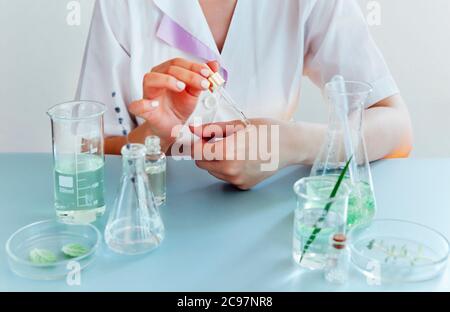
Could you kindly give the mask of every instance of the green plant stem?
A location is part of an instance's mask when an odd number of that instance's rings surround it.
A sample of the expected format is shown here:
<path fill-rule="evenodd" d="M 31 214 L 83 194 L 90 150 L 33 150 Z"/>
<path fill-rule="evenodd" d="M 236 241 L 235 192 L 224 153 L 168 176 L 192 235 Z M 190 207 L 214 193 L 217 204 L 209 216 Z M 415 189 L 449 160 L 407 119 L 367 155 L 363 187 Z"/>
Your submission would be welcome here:
<path fill-rule="evenodd" d="M 308 239 L 303 249 L 301 257 L 299 262 L 301 263 L 306 253 L 314 242 L 317 236 L 323 229 L 318 225 L 325 221 L 326 217 L 327 217 L 332 205 L 332 201 L 325 206 L 322 215 L 315 224 L 312 233 Z M 347 161 L 347 162 L 336 183 L 331 193 L 329 198 L 331 199 L 335 198 L 337 194 L 347 172 L 353 156 Z"/>

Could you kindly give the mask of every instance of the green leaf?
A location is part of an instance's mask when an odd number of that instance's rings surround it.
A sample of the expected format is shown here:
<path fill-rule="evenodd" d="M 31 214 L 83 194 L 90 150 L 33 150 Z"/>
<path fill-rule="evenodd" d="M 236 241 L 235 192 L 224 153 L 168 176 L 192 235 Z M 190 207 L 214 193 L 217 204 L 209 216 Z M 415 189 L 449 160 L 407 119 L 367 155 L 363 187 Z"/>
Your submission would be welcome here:
<path fill-rule="evenodd" d="M 82 245 L 73 243 L 72 244 L 68 244 L 62 247 L 62 252 L 67 256 L 74 258 L 82 256 L 88 253 L 89 251 L 89 249 Z"/>
<path fill-rule="evenodd" d="M 56 255 L 52 252 L 48 250 L 44 249 L 39 249 L 35 248 L 30 251 L 29 256 L 30 261 L 35 264 L 50 264 L 54 263 L 58 260 L 57 259 Z"/>
<path fill-rule="evenodd" d="M 317 236 L 323 229 L 317 225 L 325 221 L 326 217 L 327 217 L 333 203 L 328 203 L 325 207 L 322 215 L 319 219 L 314 226 L 313 232 L 308 239 L 306 244 L 303 249 L 301 257 L 299 262 L 301 263 L 306 253 L 314 242 Z M 336 183 L 330 195 L 330 199 L 335 198 L 343 181 L 348 170 L 353 156 L 351 156 L 347 162 Z"/>

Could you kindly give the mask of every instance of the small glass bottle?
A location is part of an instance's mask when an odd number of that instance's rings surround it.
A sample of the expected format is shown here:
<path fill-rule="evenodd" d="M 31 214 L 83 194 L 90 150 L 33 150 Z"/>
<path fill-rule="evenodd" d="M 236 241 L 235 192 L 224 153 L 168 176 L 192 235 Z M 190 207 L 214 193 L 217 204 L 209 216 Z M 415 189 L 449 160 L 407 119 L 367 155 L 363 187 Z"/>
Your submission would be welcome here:
<path fill-rule="evenodd" d="M 145 141 L 146 151 L 146 161 L 145 168 L 150 184 L 150 188 L 153 193 L 157 206 L 159 207 L 165 204 L 166 200 L 166 172 L 167 162 L 166 155 L 161 151 L 160 138 L 156 136 L 148 136 Z"/>
<path fill-rule="evenodd" d="M 327 263 L 325 268 L 324 275 L 326 280 L 331 283 L 338 284 L 345 284 L 348 280 L 349 276 L 350 262 L 350 253 L 349 249 L 347 245 L 347 237 L 343 234 L 337 234 L 332 236 L 330 240 L 330 244 Z"/>
<path fill-rule="evenodd" d="M 225 89 L 225 84 L 226 82 L 219 72 L 216 72 L 208 78 L 211 85 L 210 89 L 211 95 L 205 99 L 204 103 L 205 107 L 213 112 L 212 114 L 213 119 L 217 113 L 218 103 L 222 104 L 222 109 L 227 110 L 229 115 L 234 117 L 236 120 L 240 120 L 245 128 L 251 124 L 250 121 L 242 111 L 238 108 L 236 104 L 232 98 Z"/>
<path fill-rule="evenodd" d="M 128 144 L 122 148 L 123 162 L 123 172 L 119 190 L 105 230 L 105 240 L 109 248 L 115 252 L 130 255 L 135 255 L 145 253 L 151 251 L 159 246 L 163 241 L 165 234 L 165 229 L 157 207 L 149 187 L 148 177 L 145 172 L 145 163 L 146 149 L 144 145 L 138 144 Z"/>

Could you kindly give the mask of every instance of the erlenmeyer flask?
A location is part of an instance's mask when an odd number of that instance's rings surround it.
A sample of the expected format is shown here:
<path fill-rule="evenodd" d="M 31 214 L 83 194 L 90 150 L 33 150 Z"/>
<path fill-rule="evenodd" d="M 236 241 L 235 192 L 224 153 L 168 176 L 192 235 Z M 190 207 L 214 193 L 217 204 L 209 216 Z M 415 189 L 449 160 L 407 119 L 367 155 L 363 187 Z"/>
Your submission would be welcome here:
<path fill-rule="evenodd" d="M 150 189 L 148 178 L 145 171 L 145 163 L 146 149 L 144 145 L 138 144 L 130 144 L 122 148 L 123 162 L 123 173 L 118 194 L 115 200 L 114 206 L 109 218 L 105 231 L 105 240 L 110 249 L 118 253 L 133 255 L 140 254 L 150 251 L 159 246 L 164 238 L 165 232 L 164 226 Z"/>
<path fill-rule="evenodd" d="M 338 176 L 349 158 L 353 157 L 346 177 L 350 182 L 352 190 L 349 200 L 347 225 L 351 227 L 357 225 L 370 223 L 375 214 L 376 204 L 370 166 L 367 155 L 363 133 L 363 114 L 365 102 L 372 91 L 371 85 L 361 82 L 344 81 L 342 77 L 336 77 L 325 86 L 325 96 L 330 109 L 327 135 L 320 152 L 314 163 L 311 173 L 312 176 L 325 175 L 333 175 Z"/>

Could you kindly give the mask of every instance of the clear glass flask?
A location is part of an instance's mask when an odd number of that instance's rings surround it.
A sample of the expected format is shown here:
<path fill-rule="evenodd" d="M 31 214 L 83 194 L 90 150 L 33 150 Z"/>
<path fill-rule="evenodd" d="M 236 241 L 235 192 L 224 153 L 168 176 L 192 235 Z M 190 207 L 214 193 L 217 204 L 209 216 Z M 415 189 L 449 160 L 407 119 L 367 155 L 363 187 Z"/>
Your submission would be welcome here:
<path fill-rule="evenodd" d="M 370 166 L 366 150 L 363 134 L 363 113 L 366 101 L 372 90 L 371 85 L 361 82 L 344 81 L 342 77 L 337 76 L 325 86 L 326 99 L 329 105 L 329 121 L 327 135 L 319 154 L 315 161 L 311 172 L 311 176 L 333 175 L 337 176 L 343 169 L 348 159 L 352 158 L 346 178 L 352 186 L 352 192 L 349 199 L 348 218 L 348 224 L 351 228 L 356 225 L 370 223 L 374 217 L 376 210 L 376 204 Z"/>
<path fill-rule="evenodd" d="M 166 200 L 166 174 L 167 162 L 166 155 L 161 151 L 160 138 L 157 136 L 151 136 L 146 138 L 145 144 L 146 146 L 146 154 L 147 152 L 145 169 L 150 183 L 150 187 L 155 199 L 156 204 L 159 207 L 165 204 Z"/>
<path fill-rule="evenodd" d="M 294 191 L 297 198 L 297 207 L 295 211 L 293 234 L 293 258 L 295 262 L 305 269 L 316 270 L 324 269 L 327 263 L 329 248 L 329 238 L 338 233 L 345 233 L 347 214 L 349 193 L 350 189 L 347 183 L 342 183 L 335 197 L 329 198 L 336 184 L 336 177 L 332 176 L 318 176 L 300 179 L 294 186 Z"/>
<path fill-rule="evenodd" d="M 79 101 L 60 104 L 53 107 L 47 112 L 51 119 L 54 165 L 54 192 L 56 213 L 59 221 L 68 224 L 86 224 L 91 223 L 104 214 L 105 209 L 104 186 L 104 147 L 103 124 L 104 105 L 94 102 Z"/>
<path fill-rule="evenodd" d="M 123 147 L 122 151 L 123 161 L 123 174 L 121 178 L 120 187 L 105 230 L 105 239 L 109 248 L 115 252 L 130 255 L 135 255 L 145 253 L 151 251 L 159 246 L 163 241 L 165 234 L 164 226 L 150 188 L 148 179 L 145 168 L 146 147 L 141 144 L 130 144 Z"/>

